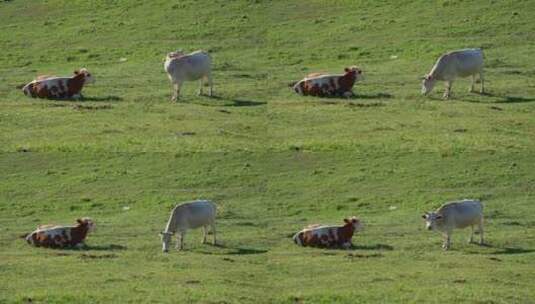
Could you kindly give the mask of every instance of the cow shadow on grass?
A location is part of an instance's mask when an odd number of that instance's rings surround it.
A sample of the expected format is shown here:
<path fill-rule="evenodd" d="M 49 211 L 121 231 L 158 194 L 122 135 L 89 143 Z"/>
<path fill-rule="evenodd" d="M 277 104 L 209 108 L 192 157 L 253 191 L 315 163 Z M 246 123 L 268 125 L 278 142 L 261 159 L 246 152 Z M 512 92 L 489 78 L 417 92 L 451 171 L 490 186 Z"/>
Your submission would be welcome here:
<path fill-rule="evenodd" d="M 374 250 L 393 251 L 394 249 L 394 247 L 390 245 L 384 244 L 376 244 L 364 245 L 354 244 L 349 248 L 352 250 Z"/>
<path fill-rule="evenodd" d="M 121 101 L 124 99 L 120 97 L 112 95 L 107 95 L 109 96 L 103 96 L 99 97 L 91 96 L 88 97 L 84 96 L 82 100 L 82 101 L 101 102 L 108 102 Z"/>
<path fill-rule="evenodd" d="M 486 103 L 505 104 L 522 103 L 531 102 L 535 102 L 535 97 L 528 97 L 516 96 L 496 94 L 491 92 L 479 93 L 471 93 L 478 96 L 491 97 L 496 98 L 497 100 L 485 102 L 480 99 L 464 98 L 460 98 L 457 100 L 466 102 L 477 103 Z"/>
<path fill-rule="evenodd" d="M 260 249 L 247 247 L 235 246 L 226 246 L 228 245 L 218 243 L 214 245 L 210 244 L 205 244 L 216 248 L 226 249 L 224 250 L 226 251 L 216 252 L 206 251 L 202 251 L 200 252 L 204 254 L 219 255 L 244 255 L 263 254 L 268 252 L 268 250 L 266 249 Z"/>
<path fill-rule="evenodd" d="M 491 253 L 493 254 L 502 255 L 521 254 L 530 253 L 535 252 L 535 249 L 528 249 L 517 247 L 503 247 Z"/>
<path fill-rule="evenodd" d="M 127 248 L 126 246 L 115 244 L 107 244 L 105 245 L 86 245 L 79 248 L 77 247 L 73 247 L 63 248 L 62 250 L 84 251 L 115 251 L 126 250 Z"/>
<path fill-rule="evenodd" d="M 222 105 L 218 104 L 207 104 L 203 103 L 203 105 L 208 106 L 214 106 L 235 107 L 249 107 L 266 105 L 267 103 L 268 102 L 250 100 L 242 99 L 237 99 L 227 98 L 220 96 L 213 95 L 215 96 L 205 96 L 209 99 L 219 100 L 223 101 L 227 101 L 230 103 L 226 103 Z"/>
<path fill-rule="evenodd" d="M 370 94 L 355 94 L 348 99 L 354 100 L 365 99 L 389 99 L 394 97 L 394 96 L 388 93 L 378 92 L 380 93 Z"/>

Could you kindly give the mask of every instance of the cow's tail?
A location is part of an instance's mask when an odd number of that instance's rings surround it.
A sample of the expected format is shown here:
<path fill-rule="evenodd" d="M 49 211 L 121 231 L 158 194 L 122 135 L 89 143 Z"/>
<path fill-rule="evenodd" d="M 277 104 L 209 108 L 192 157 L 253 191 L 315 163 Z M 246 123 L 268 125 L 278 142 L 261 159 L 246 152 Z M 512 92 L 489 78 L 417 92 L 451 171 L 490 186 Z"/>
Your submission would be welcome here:
<path fill-rule="evenodd" d="M 297 233 L 293 236 L 293 239 L 294 243 L 300 246 L 303 246 L 303 232 L 301 231 Z"/>
<path fill-rule="evenodd" d="M 31 82 L 22 87 L 22 89 L 23 93 L 27 96 L 33 97 L 32 91 L 33 93 L 34 89 L 34 82 Z"/>

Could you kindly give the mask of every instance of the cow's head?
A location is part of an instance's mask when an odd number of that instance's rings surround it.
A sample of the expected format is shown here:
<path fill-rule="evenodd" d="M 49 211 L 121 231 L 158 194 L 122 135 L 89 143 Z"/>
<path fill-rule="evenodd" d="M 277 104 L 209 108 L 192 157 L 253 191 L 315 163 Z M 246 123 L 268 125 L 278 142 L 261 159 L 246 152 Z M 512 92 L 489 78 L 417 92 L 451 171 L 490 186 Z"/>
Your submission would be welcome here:
<path fill-rule="evenodd" d="M 362 224 L 359 219 L 354 216 L 350 217 L 352 218 L 345 218 L 344 221 L 346 225 L 351 225 L 354 231 L 360 231 L 362 228 Z"/>
<path fill-rule="evenodd" d="M 83 75 L 84 83 L 84 84 L 88 84 L 96 82 L 95 81 L 95 79 L 89 71 L 85 68 L 81 68 L 80 70 L 75 70 L 74 73 L 76 75 Z"/>
<path fill-rule="evenodd" d="M 168 53 L 166 57 L 166 61 L 167 60 L 175 58 L 178 58 L 183 56 L 186 54 L 181 50 L 176 50 L 178 51 L 170 52 Z"/>
<path fill-rule="evenodd" d="M 422 217 L 425 221 L 425 225 L 427 230 L 435 230 L 437 229 L 437 225 L 442 222 L 443 216 L 434 212 L 426 212 L 426 213 L 422 215 Z"/>
<path fill-rule="evenodd" d="M 427 75 L 423 77 L 422 78 L 422 87 L 421 91 L 422 95 L 427 95 L 432 91 L 436 81 L 432 75 Z"/>
<path fill-rule="evenodd" d="M 86 217 L 82 218 L 78 218 L 76 221 L 79 225 L 86 228 L 88 233 L 91 232 L 93 232 L 96 228 L 95 222 L 90 218 Z"/>
<path fill-rule="evenodd" d="M 346 67 L 344 70 L 346 75 L 350 73 L 351 74 L 353 74 L 355 78 L 355 81 L 362 81 L 364 78 L 362 70 L 355 66 L 350 66 L 352 67 Z"/>
<path fill-rule="evenodd" d="M 168 232 L 162 231 L 160 234 L 162 242 L 162 251 L 166 254 L 169 250 L 170 241 L 173 234 L 172 232 Z"/>

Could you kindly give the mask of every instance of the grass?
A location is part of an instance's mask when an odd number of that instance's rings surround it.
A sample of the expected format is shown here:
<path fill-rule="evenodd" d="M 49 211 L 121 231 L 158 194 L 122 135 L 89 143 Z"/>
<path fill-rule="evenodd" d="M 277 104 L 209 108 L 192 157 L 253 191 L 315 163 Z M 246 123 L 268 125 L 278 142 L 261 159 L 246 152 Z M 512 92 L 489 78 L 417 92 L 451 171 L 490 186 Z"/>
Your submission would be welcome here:
<path fill-rule="evenodd" d="M 535 7 L 534 1 L 315 1 L 104 1 L 37 1 L 13 0 L 0 3 L 0 115 L 0 303 L 111 303 L 421 303 L 534 303 L 535 222 L 532 216 L 535 193 L 535 142 L 534 27 L 530 13 Z M 447 50 L 476 46 L 485 49 L 488 95 L 468 94 L 469 79 L 455 81 L 452 101 L 442 101 L 440 83 L 430 98 L 419 96 L 419 77 L 428 72 L 439 54 Z M 442 252 L 440 235 L 424 231 L 420 215 L 448 200 L 477 197 L 485 202 L 487 246 L 467 245 L 468 230 L 455 232 L 451 251 Z M 158 235 L 175 203 L 200 198 L 217 201 L 219 246 L 200 245 L 201 231 L 188 232 L 185 251 L 162 254 Z M 166 51 L 206 49 L 213 55 L 216 99 L 195 95 L 196 84 L 185 84 L 180 103 L 170 104 L 171 90 L 161 62 Z M 15 87 L 40 74 L 67 75 L 79 67 L 88 67 L 98 82 L 84 89 L 86 102 L 29 100 Z M 313 71 L 340 72 L 343 67 L 356 64 L 364 70 L 366 79 L 355 86 L 357 97 L 349 100 L 299 97 L 288 88 L 288 84 Z M 97 231 L 88 237 L 86 250 L 49 250 L 29 247 L 19 236 L 44 223 L 70 223 L 80 216 L 90 216 L 97 221 Z M 365 230 L 354 238 L 355 248 L 349 251 L 296 248 L 290 236 L 309 223 L 336 223 L 353 214 L 365 222 Z"/>

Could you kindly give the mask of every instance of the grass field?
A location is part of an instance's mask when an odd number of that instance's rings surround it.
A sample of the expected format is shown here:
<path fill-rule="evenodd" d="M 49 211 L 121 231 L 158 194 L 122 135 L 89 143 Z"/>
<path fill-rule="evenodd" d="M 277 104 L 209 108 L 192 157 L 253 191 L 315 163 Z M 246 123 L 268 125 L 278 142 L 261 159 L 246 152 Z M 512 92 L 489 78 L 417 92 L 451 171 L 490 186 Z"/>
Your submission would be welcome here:
<path fill-rule="evenodd" d="M 417 1 L 207 1 L 14 0 L 0 2 L 0 256 L 0 303 L 535 303 L 535 59 L 535 24 L 533 20 L 535 1 Z M 486 95 L 468 93 L 469 79 L 455 81 L 451 101 L 441 100 L 443 84 L 438 84 L 430 98 L 420 96 L 420 77 L 429 71 L 438 56 L 445 51 L 467 47 L 483 47 L 486 59 Z M 189 232 L 185 251 L 162 254 L 158 232 L 164 228 L 170 209 L 177 203 L 199 198 L 213 199 L 218 205 L 219 246 L 200 245 L 201 231 Z M 468 230 L 455 232 L 451 251 L 442 251 L 440 234 L 425 231 L 420 215 L 446 201 L 474 197 L 485 202 L 487 247 L 467 244 Z M 186 83 L 179 104 L 170 103 L 171 88 L 162 66 L 166 52 L 180 48 L 191 51 L 201 48 L 210 51 L 214 62 L 215 98 L 197 96 L 195 83 Z M 366 79 L 355 86 L 357 97 L 348 100 L 301 97 L 289 90 L 288 84 L 315 70 L 337 73 L 350 64 L 363 68 Z M 17 87 L 40 74 L 68 75 L 76 68 L 87 67 L 96 78 L 96 84 L 84 88 L 85 101 L 49 101 L 26 98 Z M 51 250 L 29 247 L 19 236 L 44 223 L 70 224 L 83 215 L 94 218 L 98 229 L 87 238 L 87 250 Z M 296 247 L 291 235 L 310 223 L 341 223 L 344 216 L 359 216 L 366 228 L 353 239 L 356 248 L 349 250 L 325 250 Z"/>

